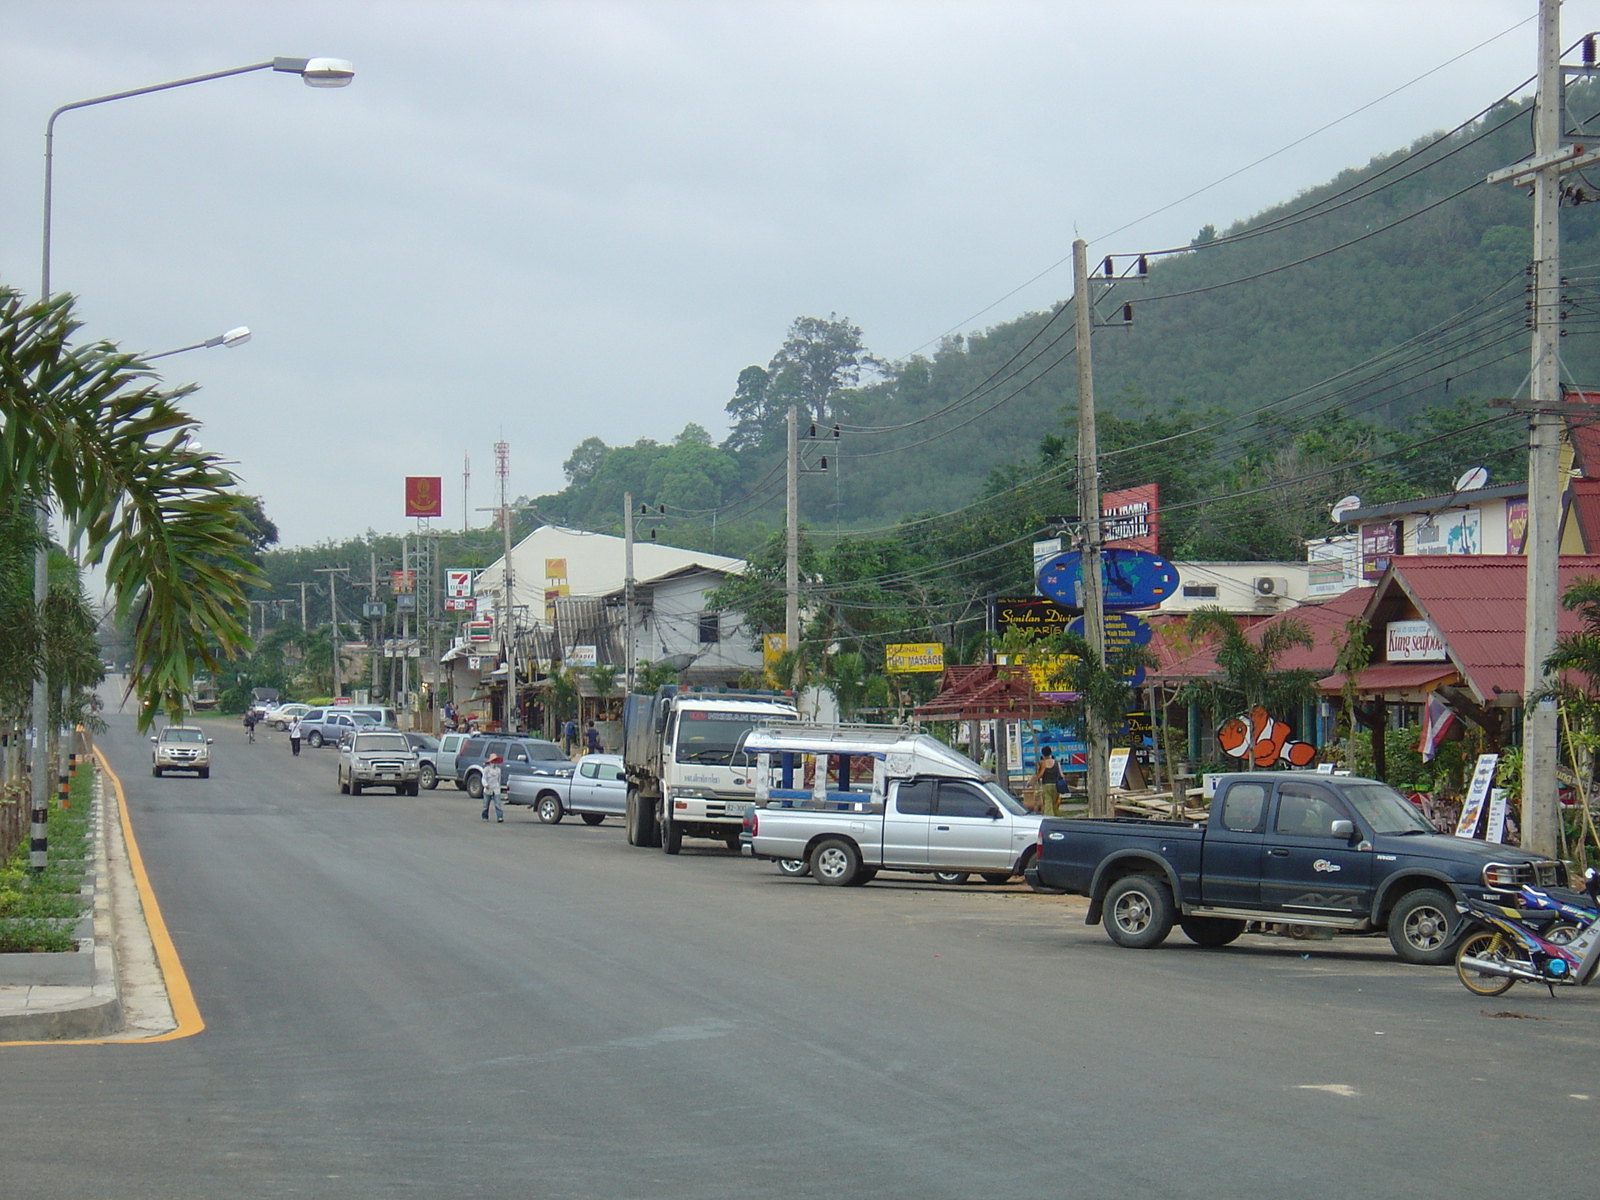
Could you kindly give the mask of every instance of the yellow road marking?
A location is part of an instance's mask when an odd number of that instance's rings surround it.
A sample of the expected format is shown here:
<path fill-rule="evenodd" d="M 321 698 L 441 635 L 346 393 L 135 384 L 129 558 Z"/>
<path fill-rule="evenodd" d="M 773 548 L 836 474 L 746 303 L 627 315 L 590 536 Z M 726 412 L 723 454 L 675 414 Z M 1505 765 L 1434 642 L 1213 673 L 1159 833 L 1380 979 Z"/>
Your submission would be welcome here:
<path fill-rule="evenodd" d="M 0 1046 L 58 1045 L 99 1045 L 138 1044 L 176 1040 L 192 1036 L 202 1031 L 205 1026 L 186 975 L 152 889 L 132 828 L 124 791 L 120 780 L 97 746 L 94 755 L 115 790 L 121 827 L 130 867 L 139 895 L 149 933 L 164 980 L 177 1028 L 168 1032 L 143 1038 L 103 1038 L 0 1042 Z"/>

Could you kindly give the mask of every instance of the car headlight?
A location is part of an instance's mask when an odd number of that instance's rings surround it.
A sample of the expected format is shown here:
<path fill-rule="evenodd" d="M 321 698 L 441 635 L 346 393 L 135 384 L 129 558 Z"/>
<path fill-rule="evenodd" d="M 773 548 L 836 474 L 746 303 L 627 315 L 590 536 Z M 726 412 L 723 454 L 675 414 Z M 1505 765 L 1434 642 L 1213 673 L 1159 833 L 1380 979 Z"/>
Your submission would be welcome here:
<path fill-rule="evenodd" d="M 699 800 L 704 798 L 703 790 L 699 789 L 675 789 L 673 795 L 675 799 L 694 799 Z"/>

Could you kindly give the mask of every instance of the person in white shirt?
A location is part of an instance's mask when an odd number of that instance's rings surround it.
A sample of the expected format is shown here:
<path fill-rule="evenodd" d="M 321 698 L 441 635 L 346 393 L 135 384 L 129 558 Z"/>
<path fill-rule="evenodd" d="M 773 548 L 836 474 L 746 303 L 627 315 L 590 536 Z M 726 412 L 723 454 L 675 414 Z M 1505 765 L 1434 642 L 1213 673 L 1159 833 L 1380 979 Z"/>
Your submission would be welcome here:
<path fill-rule="evenodd" d="M 482 814 L 482 819 L 487 822 L 491 801 L 495 809 L 497 822 L 503 822 L 504 818 L 501 795 L 502 775 L 501 764 L 504 760 L 498 755 L 491 755 L 487 760 L 482 775 L 482 787 L 484 803 Z"/>
<path fill-rule="evenodd" d="M 301 734 L 299 717 L 291 718 L 287 731 L 293 756 L 299 756 L 301 748 Z"/>

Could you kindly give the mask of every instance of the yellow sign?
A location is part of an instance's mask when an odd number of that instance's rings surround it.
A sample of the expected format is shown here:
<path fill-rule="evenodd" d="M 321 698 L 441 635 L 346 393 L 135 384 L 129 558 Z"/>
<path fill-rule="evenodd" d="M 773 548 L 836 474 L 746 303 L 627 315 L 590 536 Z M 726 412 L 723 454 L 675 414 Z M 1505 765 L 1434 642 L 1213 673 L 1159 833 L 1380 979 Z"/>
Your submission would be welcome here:
<path fill-rule="evenodd" d="M 767 686 L 775 689 L 782 686 L 775 673 L 779 658 L 787 651 L 787 635 L 779 633 L 763 635 L 762 642 L 764 675 Z"/>
<path fill-rule="evenodd" d="M 545 562 L 546 580 L 564 580 L 567 576 L 567 563 L 565 558 L 546 558 Z"/>
<path fill-rule="evenodd" d="M 889 673 L 905 673 L 938 672 L 944 670 L 943 649 L 942 643 L 891 644 L 885 647 L 885 670 Z"/>

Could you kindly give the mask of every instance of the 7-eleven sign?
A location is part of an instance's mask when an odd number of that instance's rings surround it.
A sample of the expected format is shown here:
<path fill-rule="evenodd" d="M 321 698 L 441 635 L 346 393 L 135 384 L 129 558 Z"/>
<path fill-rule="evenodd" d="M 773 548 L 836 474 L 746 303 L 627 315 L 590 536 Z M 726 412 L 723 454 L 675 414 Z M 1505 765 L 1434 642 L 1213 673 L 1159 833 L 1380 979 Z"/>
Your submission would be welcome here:
<path fill-rule="evenodd" d="M 473 596 L 473 572 L 469 570 L 447 570 L 446 595 L 452 598 L 464 598 Z"/>

